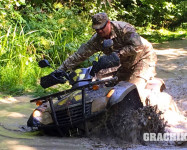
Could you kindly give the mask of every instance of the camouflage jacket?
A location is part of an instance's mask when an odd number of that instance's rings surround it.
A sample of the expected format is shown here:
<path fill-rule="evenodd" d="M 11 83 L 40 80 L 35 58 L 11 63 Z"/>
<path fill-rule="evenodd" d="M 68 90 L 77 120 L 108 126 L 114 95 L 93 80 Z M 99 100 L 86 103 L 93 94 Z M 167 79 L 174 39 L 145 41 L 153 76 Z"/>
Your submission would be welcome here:
<path fill-rule="evenodd" d="M 68 70 L 70 70 L 77 66 L 80 63 L 85 60 L 96 52 L 101 51 L 105 54 L 109 54 L 113 51 L 118 51 L 120 55 L 120 62 L 123 67 L 127 69 L 129 69 L 136 64 L 142 59 L 145 59 L 151 55 L 152 51 L 152 45 L 148 41 L 141 37 L 136 32 L 134 27 L 128 23 L 119 21 L 111 21 L 112 27 L 110 38 L 111 39 L 113 40 L 113 50 L 109 51 L 103 48 L 102 44 L 104 39 L 98 35 L 97 34 L 97 33 L 93 35 L 91 39 L 86 43 L 81 45 L 77 52 L 76 52 L 64 61 L 62 65 L 61 65 L 59 69 Z"/>

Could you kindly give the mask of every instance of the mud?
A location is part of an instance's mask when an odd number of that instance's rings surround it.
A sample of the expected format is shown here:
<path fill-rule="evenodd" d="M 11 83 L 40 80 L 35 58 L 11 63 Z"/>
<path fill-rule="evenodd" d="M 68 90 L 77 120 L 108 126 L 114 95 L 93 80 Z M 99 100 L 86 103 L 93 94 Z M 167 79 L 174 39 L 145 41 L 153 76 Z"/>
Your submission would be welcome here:
<path fill-rule="evenodd" d="M 136 144 L 131 144 L 117 137 L 113 138 L 103 135 L 100 138 L 96 137 L 85 138 L 71 137 L 56 137 L 44 136 L 44 134 L 40 132 L 32 132 L 26 127 L 26 123 L 31 113 L 36 106 L 34 104 L 30 104 L 29 101 L 33 97 L 29 96 L 22 96 L 18 97 L 0 98 L 0 150 L 18 150 L 22 149 L 27 150 L 40 150 L 44 149 L 47 150 L 56 149 L 54 150 L 63 149 L 82 149 L 80 150 L 89 149 L 96 149 L 101 150 L 116 149 L 120 150 L 122 149 L 135 150 L 152 149 L 156 150 L 167 149 L 187 149 L 187 144 L 186 146 L 184 142 L 182 146 L 176 146 L 176 143 L 169 142 L 157 143 L 145 143 L 148 145 Z M 166 90 L 161 94 L 155 93 L 153 92 L 151 99 L 151 105 L 158 104 L 158 109 L 162 110 L 165 114 L 162 116 L 168 121 L 168 125 L 166 128 L 167 132 L 187 132 L 187 123 L 186 119 L 187 113 L 187 49 L 187 40 L 182 40 L 178 41 L 167 42 L 162 44 L 153 44 L 158 56 L 157 72 L 157 76 L 163 79 L 166 85 Z"/>

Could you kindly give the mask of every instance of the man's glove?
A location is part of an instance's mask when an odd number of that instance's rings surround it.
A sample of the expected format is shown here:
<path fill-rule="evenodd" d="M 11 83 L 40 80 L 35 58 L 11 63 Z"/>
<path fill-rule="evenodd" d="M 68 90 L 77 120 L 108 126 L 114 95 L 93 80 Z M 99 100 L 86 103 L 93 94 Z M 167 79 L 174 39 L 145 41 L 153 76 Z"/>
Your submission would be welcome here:
<path fill-rule="evenodd" d="M 66 73 L 62 70 L 55 70 L 55 71 L 48 75 L 43 77 L 41 77 L 40 84 L 43 88 L 47 88 L 49 87 L 60 83 L 61 84 L 65 83 L 67 81 L 64 77 L 66 76 Z"/>
<path fill-rule="evenodd" d="M 91 76 L 95 76 L 95 73 L 98 73 L 101 69 L 99 63 L 95 61 L 94 60 L 92 64 L 93 64 L 91 71 L 90 70 L 90 74 Z"/>
<path fill-rule="evenodd" d="M 100 58 L 98 62 L 101 69 L 105 69 L 114 67 L 119 66 L 120 62 L 120 60 L 117 54 L 115 53 L 117 52 L 112 52 L 111 55 L 105 55 Z"/>
<path fill-rule="evenodd" d="M 94 61 L 93 60 L 93 65 L 92 69 L 90 73 L 91 76 L 95 76 L 95 73 L 98 73 L 100 70 L 110 68 L 115 67 L 120 65 L 120 60 L 118 56 L 114 51 L 111 55 L 105 55 L 100 58 L 98 62 Z"/>

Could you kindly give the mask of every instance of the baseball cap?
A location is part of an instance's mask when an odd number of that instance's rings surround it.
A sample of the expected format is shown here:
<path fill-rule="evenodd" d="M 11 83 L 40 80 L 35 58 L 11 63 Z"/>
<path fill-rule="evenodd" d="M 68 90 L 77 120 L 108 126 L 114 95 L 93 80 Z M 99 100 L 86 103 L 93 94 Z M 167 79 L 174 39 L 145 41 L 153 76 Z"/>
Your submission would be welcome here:
<path fill-rule="evenodd" d="M 107 14 L 105 13 L 98 13 L 93 16 L 92 17 L 92 28 L 95 29 L 100 29 L 104 27 L 108 21 L 109 20 Z"/>

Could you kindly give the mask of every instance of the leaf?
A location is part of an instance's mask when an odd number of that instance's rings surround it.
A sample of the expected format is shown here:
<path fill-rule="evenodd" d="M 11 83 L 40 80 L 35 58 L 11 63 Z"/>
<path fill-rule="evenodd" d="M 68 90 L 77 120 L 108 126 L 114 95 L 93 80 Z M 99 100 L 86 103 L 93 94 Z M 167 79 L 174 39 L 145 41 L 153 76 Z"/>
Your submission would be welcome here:
<path fill-rule="evenodd" d="M 20 6 L 19 2 L 16 2 L 16 6 L 20 7 L 18 6 Z"/>
<path fill-rule="evenodd" d="M 25 4 L 25 0 L 20 0 L 21 4 Z"/>

